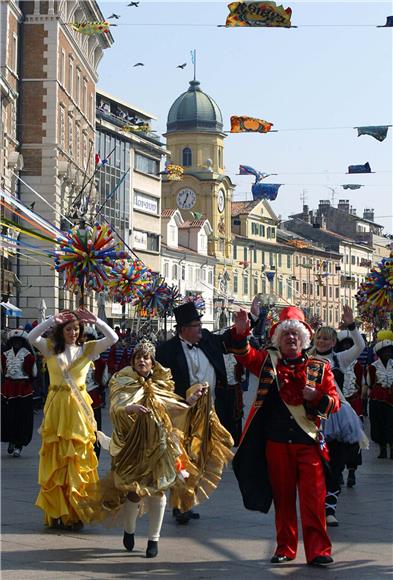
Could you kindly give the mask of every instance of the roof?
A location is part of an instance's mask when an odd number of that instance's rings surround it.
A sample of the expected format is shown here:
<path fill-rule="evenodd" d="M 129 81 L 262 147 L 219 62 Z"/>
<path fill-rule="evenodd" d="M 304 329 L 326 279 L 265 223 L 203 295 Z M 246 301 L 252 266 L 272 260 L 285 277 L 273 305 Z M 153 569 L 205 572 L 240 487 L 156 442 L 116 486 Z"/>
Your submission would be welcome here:
<path fill-rule="evenodd" d="M 232 202 L 231 213 L 232 217 L 247 213 L 248 213 L 262 200 L 251 200 L 247 201 L 236 201 Z"/>
<path fill-rule="evenodd" d="M 161 217 L 164 218 L 168 218 L 173 216 L 177 210 L 176 209 L 172 209 L 168 208 L 169 209 L 163 209 L 161 213 Z"/>
<path fill-rule="evenodd" d="M 199 228 L 203 227 L 207 220 L 205 217 L 204 219 L 196 220 L 188 220 L 179 226 L 179 230 L 181 228 L 185 229 L 192 228 Z"/>
<path fill-rule="evenodd" d="M 194 80 L 190 82 L 188 90 L 180 95 L 173 103 L 169 111 L 167 121 L 167 132 L 169 133 L 184 130 L 188 131 L 193 130 L 210 132 L 215 131 L 222 132 L 223 128 L 223 123 L 222 114 L 218 106 L 212 98 L 201 90 L 199 81 Z"/>

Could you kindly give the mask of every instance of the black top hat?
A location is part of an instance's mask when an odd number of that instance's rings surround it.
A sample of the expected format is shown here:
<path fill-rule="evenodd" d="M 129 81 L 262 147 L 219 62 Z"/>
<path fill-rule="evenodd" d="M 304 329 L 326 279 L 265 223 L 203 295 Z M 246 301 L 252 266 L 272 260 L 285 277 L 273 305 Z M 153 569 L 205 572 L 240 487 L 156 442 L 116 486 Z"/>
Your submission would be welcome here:
<path fill-rule="evenodd" d="M 193 302 L 188 302 L 178 307 L 173 310 L 175 316 L 176 322 L 178 326 L 185 326 L 194 321 L 199 321 L 202 316 L 198 312 L 198 311 Z"/>

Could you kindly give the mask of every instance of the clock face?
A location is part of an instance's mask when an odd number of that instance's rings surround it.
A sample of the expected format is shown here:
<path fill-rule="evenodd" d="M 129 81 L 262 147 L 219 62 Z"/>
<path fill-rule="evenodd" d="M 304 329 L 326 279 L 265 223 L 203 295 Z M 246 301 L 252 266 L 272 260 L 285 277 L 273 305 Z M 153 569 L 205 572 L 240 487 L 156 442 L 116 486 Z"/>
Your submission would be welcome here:
<path fill-rule="evenodd" d="M 225 195 L 223 190 L 219 190 L 217 198 L 217 206 L 220 213 L 221 213 L 224 211 L 225 205 Z"/>
<path fill-rule="evenodd" d="M 179 208 L 186 209 L 190 209 L 195 205 L 196 201 L 196 194 L 192 189 L 186 188 L 182 188 L 177 194 L 177 204 Z"/>

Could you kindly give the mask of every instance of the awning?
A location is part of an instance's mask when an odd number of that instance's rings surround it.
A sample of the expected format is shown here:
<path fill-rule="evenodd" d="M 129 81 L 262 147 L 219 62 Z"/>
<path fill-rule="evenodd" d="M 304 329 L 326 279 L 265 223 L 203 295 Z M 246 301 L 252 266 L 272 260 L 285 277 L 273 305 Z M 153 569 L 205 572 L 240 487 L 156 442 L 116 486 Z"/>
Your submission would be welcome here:
<path fill-rule="evenodd" d="M 22 310 L 9 302 L 0 302 L 1 306 L 5 309 L 6 313 L 5 311 L 6 316 L 17 317 L 21 317 L 22 315 Z"/>

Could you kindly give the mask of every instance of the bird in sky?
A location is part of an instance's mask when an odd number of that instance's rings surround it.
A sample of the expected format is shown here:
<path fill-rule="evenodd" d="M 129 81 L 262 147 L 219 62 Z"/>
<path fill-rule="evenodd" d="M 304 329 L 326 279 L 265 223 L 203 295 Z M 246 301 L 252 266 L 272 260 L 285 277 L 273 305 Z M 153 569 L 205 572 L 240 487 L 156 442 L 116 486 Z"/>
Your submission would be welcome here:
<path fill-rule="evenodd" d="M 145 66 L 144 63 L 138 62 L 139 63 L 135 63 L 133 66 L 133 67 L 144 66 Z"/>
<path fill-rule="evenodd" d="M 120 18 L 120 15 L 113 13 L 106 19 L 110 20 L 108 19 L 116 19 L 116 20 Z"/>
<path fill-rule="evenodd" d="M 184 63 L 179 65 L 175 68 L 177 68 L 184 69 L 187 65 L 187 63 Z"/>
<path fill-rule="evenodd" d="M 138 1 L 136 2 L 131 2 L 126 6 L 131 7 L 139 7 L 139 3 L 141 2 Z"/>

